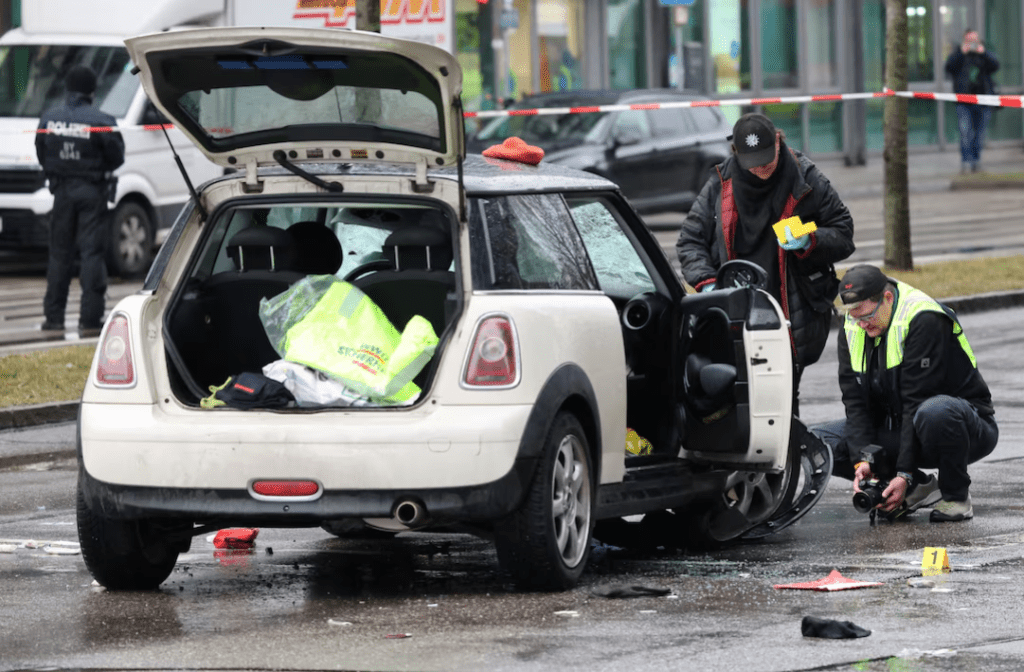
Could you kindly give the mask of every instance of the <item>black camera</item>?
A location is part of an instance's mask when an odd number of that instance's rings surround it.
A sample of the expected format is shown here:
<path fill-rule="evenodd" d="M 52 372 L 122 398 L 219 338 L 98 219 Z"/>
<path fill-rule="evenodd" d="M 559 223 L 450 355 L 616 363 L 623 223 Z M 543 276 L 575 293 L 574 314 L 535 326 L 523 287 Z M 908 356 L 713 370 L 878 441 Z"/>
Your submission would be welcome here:
<path fill-rule="evenodd" d="M 888 485 L 888 481 L 883 481 L 877 478 L 861 480 L 859 484 L 860 491 L 853 494 L 853 506 L 860 513 L 867 513 L 887 500 L 882 494 Z"/>
<path fill-rule="evenodd" d="M 888 478 L 889 474 L 888 463 L 885 457 L 885 450 L 882 446 L 870 444 L 861 451 L 860 461 L 866 462 L 870 465 L 873 477 L 859 481 L 860 492 L 853 493 L 853 506 L 859 513 L 868 513 L 887 500 L 882 494 L 889 484 Z"/>

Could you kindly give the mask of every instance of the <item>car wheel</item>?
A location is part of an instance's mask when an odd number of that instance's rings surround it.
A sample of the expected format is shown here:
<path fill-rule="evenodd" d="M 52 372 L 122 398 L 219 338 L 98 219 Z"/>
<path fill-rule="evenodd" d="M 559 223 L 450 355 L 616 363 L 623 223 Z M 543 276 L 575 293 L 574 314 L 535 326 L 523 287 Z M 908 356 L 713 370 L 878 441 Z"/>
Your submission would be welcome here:
<path fill-rule="evenodd" d="M 521 508 L 497 525 L 495 541 L 501 566 L 511 573 L 520 589 L 563 590 L 573 587 L 584 569 L 589 553 L 593 528 L 594 496 L 592 465 L 588 441 L 579 420 L 571 414 L 563 412 L 557 415 L 548 434 L 533 479 Z"/>
<path fill-rule="evenodd" d="M 77 498 L 77 522 L 81 550 L 86 566 L 95 580 L 109 590 L 149 590 L 157 588 L 171 573 L 178 557 L 178 550 L 170 544 L 160 540 L 146 544 L 142 539 L 154 537 L 147 521 L 126 521 L 107 518 L 89 508 L 79 487 Z"/>
<path fill-rule="evenodd" d="M 108 264 L 111 274 L 125 279 L 140 277 L 147 272 L 151 263 L 154 241 L 153 226 L 148 213 L 142 205 L 128 201 L 120 204 L 114 211 L 112 215 L 108 253 Z"/>
<path fill-rule="evenodd" d="M 321 525 L 321 529 L 341 539 L 386 539 L 393 538 L 396 533 L 391 531 L 381 530 L 367 526 L 361 519 L 353 519 L 348 518 L 324 521 Z"/>
<path fill-rule="evenodd" d="M 711 503 L 689 512 L 686 524 L 687 548 L 699 551 L 713 549 L 738 538 L 746 532 L 769 520 L 782 505 L 793 500 L 802 467 L 800 450 L 791 444 L 786 469 L 778 474 L 738 471 L 729 474 L 722 492 Z"/>

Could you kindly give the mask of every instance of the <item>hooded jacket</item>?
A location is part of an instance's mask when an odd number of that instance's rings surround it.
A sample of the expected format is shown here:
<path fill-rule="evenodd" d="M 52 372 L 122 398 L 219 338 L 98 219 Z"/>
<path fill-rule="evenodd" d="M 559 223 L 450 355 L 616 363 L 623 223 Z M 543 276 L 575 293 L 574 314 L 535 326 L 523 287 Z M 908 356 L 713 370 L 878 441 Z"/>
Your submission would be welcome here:
<path fill-rule="evenodd" d="M 778 271 L 781 283 L 779 301 L 785 315 L 791 324 L 791 336 L 796 362 L 802 369 L 818 360 L 827 340 L 838 286 L 833 264 L 846 258 L 854 251 L 852 216 L 828 180 L 807 157 L 798 151 L 790 149 L 798 167 L 793 182 L 777 186 L 788 191 L 787 202 L 779 221 L 795 214 L 805 222 L 816 222 L 817 230 L 810 234 L 810 244 L 802 250 L 791 252 L 778 248 Z M 719 268 L 727 261 L 738 258 L 734 243 L 738 224 L 738 215 L 733 198 L 733 181 L 740 167 L 733 156 L 718 165 L 698 196 L 681 228 L 676 247 L 685 281 L 697 289 L 714 280 Z"/>

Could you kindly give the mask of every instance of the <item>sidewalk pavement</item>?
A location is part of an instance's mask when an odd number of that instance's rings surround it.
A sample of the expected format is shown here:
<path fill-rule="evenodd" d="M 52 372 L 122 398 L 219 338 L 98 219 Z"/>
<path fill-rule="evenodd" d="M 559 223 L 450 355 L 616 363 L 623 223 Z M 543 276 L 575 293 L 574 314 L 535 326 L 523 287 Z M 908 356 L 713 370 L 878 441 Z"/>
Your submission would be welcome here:
<path fill-rule="evenodd" d="M 985 148 L 982 157 L 982 174 L 961 176 L 959 151 L 955 146 L 944 151 L 912 152 L 907 161 L 911 193 L 924 193 L 960 189 L 1024 188 L 1024 148 L 1019 144 Z M 865 166 L 846 166 L 842 159 L 825 159 L 815 162 L 844 199 L 882 197 L 884 181 L 884 160 L 879 156 L 869 156 Z M 0 431 L 76 420 L 78 402 L 59 402 L 42 405 L 0 408 Z M 1024 305 L 1024 289 L 970 296 L 945 298 L 944 302 L 959 313 L 976 312 Z M 0 468 L 11 465 L 11 448 L 0 436 Z M 663 221 L 678 228 L 679 213 L 670 213 Z M 50 453 L 45 444 L 29 451 L 43 458 Z M 649 223 L 653 229 L 659 228 L 662 216 L 654 216 Z M 22 452 L 27 449 L 23 444 L 16 442 Z"/>
<path fill-rule="evenodd" d="M 1024 184 L 1024 146 L 1017 144 L 986 148 L 982 151 L 981 170 L 975 174 L 961 175 L 959 147 L 950 145 L 945 151 L 910 151 L 908 162 L 909 189 L 912 194 L 964 189 L 1021 188 Z M 868 156 L 866 166 L 846 166 L 843 159 L 815 160 L 815 164 L 828 178 L 843 200 L 883 195 L 885 162 L 882 156 Z M 1006 179 L 993 179 L 1001 175 Z"/>

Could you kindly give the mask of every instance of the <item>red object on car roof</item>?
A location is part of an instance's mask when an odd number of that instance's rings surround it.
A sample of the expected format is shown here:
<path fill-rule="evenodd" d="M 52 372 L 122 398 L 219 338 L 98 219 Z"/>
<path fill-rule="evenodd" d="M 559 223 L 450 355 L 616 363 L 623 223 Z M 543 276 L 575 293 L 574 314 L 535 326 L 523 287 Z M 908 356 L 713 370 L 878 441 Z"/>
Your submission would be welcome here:
<path fill-rule="evenodd" d="M 506 139 L 503 143 L 489 147 L 482 152 L 483 156 L 510 160 L 533 165 L 537 165 L 544 156 L 544 150 L 539 147 L 530 145 L 520 138 L 514 136 Z"/>

